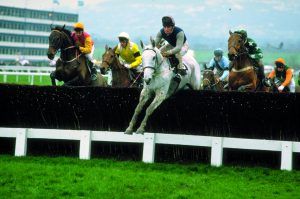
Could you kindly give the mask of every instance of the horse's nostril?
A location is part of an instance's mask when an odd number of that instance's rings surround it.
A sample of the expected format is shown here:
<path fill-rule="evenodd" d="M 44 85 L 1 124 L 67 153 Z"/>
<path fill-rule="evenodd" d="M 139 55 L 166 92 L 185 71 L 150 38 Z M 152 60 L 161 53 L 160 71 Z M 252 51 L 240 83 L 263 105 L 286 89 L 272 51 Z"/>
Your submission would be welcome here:
<path fill-rule="evenodd" d="M 148 79 L 144 79 L 145 82 L 148 86 L 151 80 L 151 78 L 146 78 Z"/>

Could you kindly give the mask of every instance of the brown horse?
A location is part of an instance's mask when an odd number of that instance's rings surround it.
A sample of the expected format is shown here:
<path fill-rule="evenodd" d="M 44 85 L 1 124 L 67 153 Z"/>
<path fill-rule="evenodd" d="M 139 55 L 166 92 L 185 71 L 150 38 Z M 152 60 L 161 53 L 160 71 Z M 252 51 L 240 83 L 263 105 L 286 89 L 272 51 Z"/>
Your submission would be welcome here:
<path fill-rule="evenodd" d="M 105 47 L 105 51 L 102 56 L 102 60 L 101 67 L 107 70 L 110 68 L 112 72 L 112 86 L 115 87 L 142 87 L 141 82 L 142 78 L 142 74 L 138 74 L 138 76 L 131 79 L 132 74 L 134 76 L 123 64 L 121 64 L 116 54 L 115 55 L 116 46 L 115 48 L 111 48 L 106 45 Z"/>
<path fill-rule="evenodd" d="M 251 58 L 248 53 L 247 49 L 245 46 L 245 41 L 240 34 L 236 33 L 232 33 L 230 30 L 230 36 L 228 40 L 228 56 L 231 62 L 231 70 L 229 73 L 229 90 L 248 91 L 256 91 L 259 84 L 259 80 L 256 73 L 253 62 Z"/>
<path fill-rule="evenodd" d="M 51 29 L 51 33 L 49 37 L 49 46 L 47 55 L 50 60 L 52 60 L 59 49 L 61 50 L 60 57 L 56 63 L 56 70 L 50 74 L 51 79 L 52 81 L 52 85 L 56 85 L 55 79 L 59 80 L 64 82 L 64 85 L 69 86 L 105 86 L 107 85 L 105 80 L 101 74 L 98 74 L 97 81 L 91 81 L 91 74 L 89 69 L 87 65 L 86 57 L 75 47 L 74 42 L 71 36 L 71 31 L 64 29 L 64 26 L 62 27 L 57 26 L 57 27 Z"/>
<path fill-rule="evenodd" d="M 224 91 L 225 90 L 224 87 L 225 86 L 222 81 L 220 81 L 219 77 L 216 75 L 215 75 L 213 71 L 208 69 L 205 69 L 203 72 L 203 89 L 206 90 L 220 91 Z"/>

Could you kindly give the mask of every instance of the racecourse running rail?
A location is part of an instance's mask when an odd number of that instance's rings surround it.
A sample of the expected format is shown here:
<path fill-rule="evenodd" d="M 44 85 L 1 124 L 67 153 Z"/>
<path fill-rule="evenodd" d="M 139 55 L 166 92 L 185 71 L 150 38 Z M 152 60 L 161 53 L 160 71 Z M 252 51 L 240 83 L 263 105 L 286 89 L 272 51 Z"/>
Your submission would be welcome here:
<path fill-rule="evenodd" d="M 91 151 L 91 142 L 94 141 L 115 142 L 134 143 L 143 143 L 143 154 L 142 161 L 146 163 L 153 163 L 155 155 L 155 145 L 158 144 L 184 145 L 189 146 L 194 146 L 211 147 L 211 166 L 221 166 L 223 159 L 223 148 L 256 150 L 273 151 L 277 151 L 281 152 L 281 170 L 292 170 L 293 153 L 300 153 L 300 142 L 254 139 L 231 138 L 227 137 L 200 136 L 196 135 L 171 134 L 153 133 L 126 135 L 122 132 L 100 131 L 76 130 L 43 129 L 19 128 L 0 128 L 0 137 L 16 138 L 15 151 L 15 156 L 26 156 L 27 148 L 27 140 L 32 138 L 47 139 L 78 140 L 80 141 L 79 159 L 90 159 Z"/>

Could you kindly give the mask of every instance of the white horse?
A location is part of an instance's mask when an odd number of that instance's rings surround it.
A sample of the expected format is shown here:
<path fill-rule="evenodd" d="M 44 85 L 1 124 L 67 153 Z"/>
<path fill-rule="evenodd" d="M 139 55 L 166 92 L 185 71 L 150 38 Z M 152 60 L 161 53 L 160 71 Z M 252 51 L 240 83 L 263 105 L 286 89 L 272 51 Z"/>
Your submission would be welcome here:
<path fill-rule="evenodd" d="M 143 50 L 142 57 L 143 61 L 144 81 L 144 86 L 140 94 L 139 103 L 136 108 L 133 116 L 131 120 L 128 128 L 126 129 L 125 134 L 133 134 L 133 129 L 136 124 L 137 119 L 144 106 L 149 99 L 153 99 L 152 103 L 147 108 L 145 116 L 136 132 L 138 134 L 143 134 L 145 131 L 146 124 L 149 117 L 158 106 L 165 100 L 171 96 L 178 91 L 184 88 L 188 85 L 191 89 L 199 90 L 201 86 L 201 74 L 200 67 L 194 57 L 193 58 L 189 52 L 183 58 L 183 62 L 187 67 L 187 74 L 181 78 L 179 85 L 174 79 L 175 74 L 172 70 L 168 59 L 163 57 L 160 52 L 158 48 L 156 48 L 154 40 L 150 37 L 151 45 L 145 46 L 141 43 Z M 175 89 L 170 89 L 174 86 L 175 83 Z"/>

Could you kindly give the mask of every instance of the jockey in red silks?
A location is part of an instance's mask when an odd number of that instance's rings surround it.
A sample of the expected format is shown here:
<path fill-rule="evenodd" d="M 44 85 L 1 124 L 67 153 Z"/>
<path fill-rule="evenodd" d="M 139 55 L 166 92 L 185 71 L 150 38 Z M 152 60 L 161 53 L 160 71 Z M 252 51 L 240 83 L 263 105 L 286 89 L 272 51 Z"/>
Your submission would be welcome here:
<path fill-rule="evenodd" d="M 72 35 L 71 35 L 75 43 L 75 46 L 79 49 L 81 53 L 83 53 L 86 57 L 92 64 L 93 65 L 89 64 L 88 65 L 91 72 L 91 79 L 92 81 L 96 81 L 97 79 L 97 72 L 93 58 L 94 48 L 95 50 L 94 43 L 91 37 L 88 33 L 84 31 L 84 24 L 80 22 L 78 22 L 74 24 L 74 32 L 72 32 Z"/>

